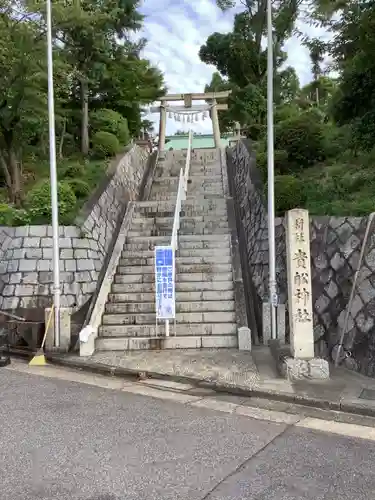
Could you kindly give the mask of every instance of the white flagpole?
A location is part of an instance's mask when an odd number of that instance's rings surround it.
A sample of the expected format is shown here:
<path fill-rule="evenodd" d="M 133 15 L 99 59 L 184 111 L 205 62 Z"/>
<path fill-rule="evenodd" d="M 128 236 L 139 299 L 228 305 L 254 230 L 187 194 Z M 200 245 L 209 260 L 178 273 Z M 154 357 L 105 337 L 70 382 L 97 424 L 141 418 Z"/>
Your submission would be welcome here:
<path fill-rule="evenodd" d="M 47 18 L 47 55 L 48 77 L 48 107 L 49 129 L 50 176 L 51 190 L 52 218 L 53 246 L 53 278 L 54 298 L 53 302 L 54 306 L 54 343 L 55 347 L 60 347 L 60 283 L 59 260 L 59 232 L 58 209 L 57 174 L 56 161 L 55 121 L 54 102 L 53 71 L 52 36 L 52 23 L 51 0 L 47 0 L 46 10 Z"/>
<path fill-rule="evenodd" d="M 273 89 L 273 74 L 274 70 L 273 65 L 273 42 L 272 9 L 272 0 L 268 0 L 267 5 L 267 29 L 268 37 L 267 60 L 267 134 L 268 182 L 268 229 L 269 251 L 269 297 L 271 308 L 271 338 L 276 340 L 277 334 L 276 311 L 278 299 L 276 285 L 275 243 L 275 218 L 274 195 L 274 127 L 273 106 L 274 102 Z"/>

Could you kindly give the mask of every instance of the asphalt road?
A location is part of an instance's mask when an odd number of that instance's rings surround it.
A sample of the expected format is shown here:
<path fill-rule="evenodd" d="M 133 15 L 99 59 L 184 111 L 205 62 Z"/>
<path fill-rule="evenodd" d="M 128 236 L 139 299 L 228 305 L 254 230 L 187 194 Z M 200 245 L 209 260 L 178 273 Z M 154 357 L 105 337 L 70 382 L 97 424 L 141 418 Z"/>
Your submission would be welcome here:
<path fill-rule="evenodd" d="M 2 369 L 0 373 L 0 500 L 260 500 L 369 500 L 374 498 L 375 484 L 375 441 L 349 438 L 215 411 L 70 381 L 54 379 Z"/>

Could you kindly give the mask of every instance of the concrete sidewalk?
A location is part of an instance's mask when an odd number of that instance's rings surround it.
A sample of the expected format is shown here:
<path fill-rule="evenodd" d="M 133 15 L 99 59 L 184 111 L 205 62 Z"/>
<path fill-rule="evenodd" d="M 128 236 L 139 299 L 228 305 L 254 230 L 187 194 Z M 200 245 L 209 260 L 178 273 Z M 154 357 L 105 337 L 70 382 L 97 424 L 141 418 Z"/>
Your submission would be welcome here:
<path fill-rule="evenodd" d="M 293 383 L 279 377 L 276 371 L 275 363 L 268 348 L 256 346 L 251 353 L 228 349 L 185 350 L 98 352 L 89 357 L 80 357 L 76 355 L 52 355 L 47 358 L 53 363 L 119 377 L 140 377 L 160 378 L 191 383 L 199 387 L 228 393 L 296 404 L 369 416 L 375 416 L 375 380 L 341 368 L 331 368 L 331 379 L 327 381 L 312 382 L 307 380 Z"/>

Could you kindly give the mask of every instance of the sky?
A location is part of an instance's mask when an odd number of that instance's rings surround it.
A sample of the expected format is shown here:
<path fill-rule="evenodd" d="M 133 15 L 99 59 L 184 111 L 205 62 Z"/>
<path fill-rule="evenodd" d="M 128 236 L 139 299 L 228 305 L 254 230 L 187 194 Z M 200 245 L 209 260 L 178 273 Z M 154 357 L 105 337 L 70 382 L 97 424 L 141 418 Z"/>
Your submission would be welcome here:
<path fill-rule="evenodd" d="M 208 65 L 200 61 L 198 53 L 200 48 L 205 42 L 209 35 L 215 32 L 225 33 L 231 31 L 235 13 L 243 10 L 239 1 L 236 8 L 224 13 L 216 6 L 216 0 L 143 0 L 141 11 L 146 16 L 142 34 L 148 41 L 143 55 L 163 72 L 169 93 L 184 93 L 203 92 L 205 85 L 210 82 L 212 73 L 216 70 L 214 66 Z M 288 54 L 287 64 L 295 68 L 300 80 L 300 84 L 304 85 L 311 80 L 311 74 L 310 61 L 307 48 L 303 47 L 297 38 L 294 37 L 286 42 L 285 49 Z M 211 119 L 207 118 L 203 121 L 195 122 L 192 126 L 194 131 L 202 133 L 212 133 Z M 312 28 L 299 20 L 298 27 L 307 34 L 326 38 L 326 34 L 319 28 Z M 179 122 L 175 122 L 172 118 L 167 120 L 167 135 L 175 133 L 179 129 L 187 130 L 190 124 L 183 125 Z M 159 114 L 153 114 L 147 117 L 155 122 L 155 131 L 158 131 Z"/>

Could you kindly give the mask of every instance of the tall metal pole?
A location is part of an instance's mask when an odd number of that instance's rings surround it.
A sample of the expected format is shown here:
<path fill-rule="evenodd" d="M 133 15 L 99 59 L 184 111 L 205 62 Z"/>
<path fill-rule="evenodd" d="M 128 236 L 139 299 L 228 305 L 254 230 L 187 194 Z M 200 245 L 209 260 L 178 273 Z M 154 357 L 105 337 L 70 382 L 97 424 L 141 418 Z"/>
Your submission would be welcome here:
<path fill-rule="evenodd" d="M 269 298 L 271 306 L 271 338 L 276 340 L 277 334 L 276 311 L 278 299 L 277 295 L 275 253 L 275 221 L 274 186 L 274 127 L 273 106 L 274 102 L 273 89 L 273 76 L 274 71 L 273 64 L 273 37 L 272 14 L 272 0 L 267 0 L 267 27 L 268 39 L 267 62 L 267 134 L 268 182 L 268 229 L 269 251 Z"/>
<path fill-rule="evenodd" d="M 48 106 L 49 128 L 50 173 L 51 193 L 52 215 L 53 249 L 53 264 L 54 296 L 54 330 L 55 336 L 54 341 L 55 347 L 60 347 L 60 283 L 59 260 L 59 232 L 58 209 L 57 174 L 56 161 L 55 119 L 54 106 L 53 66 L 52 37 L 52 23 L 51 0 L 47 0 L 46 5 L 47 9 L 47 55 L 48 77 Z"/>

